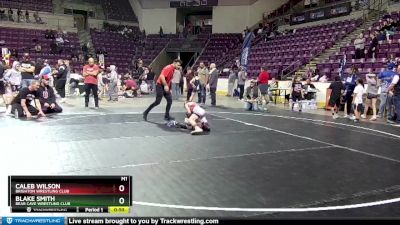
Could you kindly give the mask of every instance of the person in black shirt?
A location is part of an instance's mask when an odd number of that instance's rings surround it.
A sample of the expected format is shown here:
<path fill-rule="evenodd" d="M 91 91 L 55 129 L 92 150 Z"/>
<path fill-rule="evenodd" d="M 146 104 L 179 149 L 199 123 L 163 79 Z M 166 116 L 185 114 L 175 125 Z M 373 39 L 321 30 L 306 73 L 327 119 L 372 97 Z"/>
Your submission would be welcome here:
<path fill-rule="evenodd" d="M 303 98 L 304 97 L 303 88 L 304 90 L 303 85 L 301 82 L 301 78 L 299 75 L 295 80 L 292 85 L 292 90 L 291 94 L 292 102 L 292 110 L 294 110 L 294 105 L 297 101 L 298 105 L 299 111 L 300 113 L 302 110 L 302 103 L 300 102 Z"/>
<path fill-rule="evenodd" d="M 28 87 L 34 79 L 35 65 L 32 61 L 30 61 L 29 53 L 24 53 L 23 58 L 23 59 L 20 64 L 20 70 L 19 70 L 21 73 L 21 88 Z"/>
<path fill-rule="evenodd" d="M 3 97 L 4 102 L 6 102 L 3 96 L 5 93 L 5 84 L 3 80 L 4 76 L 5 69 L 3 63 L 4 62 L 0 60 L 0 96 Z"/>
<path fill-rule="evenodd" d="M 332 115 L 333 119 L 337 119 L 339 116 L 338 117 L 338 112 L 340 107 L 341 101 L 341 97 L 344 93 L 345 88 L 342 82 L 341 83 L 341 78 L 338 76 L 337 75 L 334 79 L 334 80 L 333 84 L 332 82 L 328 89 L 331 89 L 331 92 L 329 102 L 329 106 L 331 107 Z"/>
<path fill-rule="evenodd" d="M 10 8 L 8 11 L 8 15 L 9 21 L 10 21 L 14 22 L 13 15 L 13 10 Z"/>
<path fill-rule="evenodd" d="M 153 72 L 151 67 L 148 67 L 148 72 L 146 80 L 150 88 L 151 93 L 152 92 L 154 91 L 155 83 L 154 84 L 155 73 Z"/>
<path fill-rule="evenodd" d="M 27 9 L 25 12 L 25 21 L 28 23 L 30 23 L 30 17 L 29 12 Z"/>
<path fill-rule="evenodd" d="M 17 22 L 19 23 L 21 21 L 22 13 L 21 9 L 18 9 L 17 12 Z"/>
<path fill-rule="evenodd" d="M 45 117 L 45 115 L 43 111 L 42 110 L 40 102 L 37 98 L 38 97 L 39 81 L 34 80 L 28 87 L 25 87 L 20 90 L 17 96 L 13 99 L 12 104 L 12 112 L 14 112 L 16 118 L 27 116 L 25 117 L 30 118 L 34 115 L 37 115 Z M 34 102 L 35 106 L 31 105 L 32 101 Z"/>
<path fill-rule="evenodd" d="M 371 33 L 371 37 L 372 39 L 368 52 L 368 54 L 367 54 L 369 58 L 375 58 L 376 56 L 376 52 L 378 44 L 379 44 L 378 41 L 377 37 L 375 33 Z"/>
<path fill-rule="evenodd" d="M 65 102 L 65 88 L 68 72 L 68 67 L 65 65 L 63 60 L 59 58 L 58 63 L 58 68 L 55 72 L 54 74 L 56 78 L 56 83 L 55 85 L 57 93 L 59 94 L 62 99 L 60 102 L 62 103 Z"/>
<path fill-rule="evenodd" d="M 310 100 L 315 99 L 316 88 L 314 84 L 311 83 L 311 79 L 308 78 L 306 81 L 306 84 L 304 85 L 305 95 L 305 99 Z"/>
<path fill-rule="evenodd" d="M 42 109 L 45 114 L 54 113 L 60 113 L 62 112 L 62 108 L 56 103 L 56 97 L 53 88 L 49 86 L 49 78 L 48 76 L 44 76 L 41 81 L 41 84 L 39 89 L 38 90 L 38 96 L 41 106 Z"/>

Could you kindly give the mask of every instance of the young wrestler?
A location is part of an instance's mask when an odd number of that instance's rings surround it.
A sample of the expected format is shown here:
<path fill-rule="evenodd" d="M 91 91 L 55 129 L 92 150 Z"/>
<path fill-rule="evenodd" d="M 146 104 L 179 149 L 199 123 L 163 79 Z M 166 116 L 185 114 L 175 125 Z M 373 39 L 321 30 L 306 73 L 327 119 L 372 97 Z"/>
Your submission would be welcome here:
<path fill-rule="evenodd" d="M 184 106 L 187 112 L 187 118 L 185 118 L 185 122 L 188 126 L 189 125 L 188 129 L 192 129 L 194 130 L 190 133 L 193 134 L 197 134 L 201 133 L 205 131 L 207 132 L 210 131 L 209 125 L 207 120 L 205 116 L 206 113 L 204 109 L 200 107 L 197 103 L 193 102 L 185 102 Z"/>
<path fill-rule="evenodd" d="M 304 95 L 303 86 L 301 82 L 301 78 L 299 75 L 295 80 L 292 85 L 291 98 L 292 96 L 292 110 L 294 109 L 294 105 L 297 101 L 298 104 L 299 110 L 300 113 L 302 110 L 302 105 L 301 101 L 304 97 Z"/>

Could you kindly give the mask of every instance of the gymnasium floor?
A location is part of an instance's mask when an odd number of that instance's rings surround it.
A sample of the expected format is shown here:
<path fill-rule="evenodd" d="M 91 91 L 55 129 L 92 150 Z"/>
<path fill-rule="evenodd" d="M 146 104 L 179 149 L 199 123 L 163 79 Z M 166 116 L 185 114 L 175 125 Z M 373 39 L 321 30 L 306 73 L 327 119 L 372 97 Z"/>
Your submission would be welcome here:
<path fill-rule="evenodd" d="M 77 103 L 70 103 L 65 106 L 65 113 L 42 120 L 24 121 L 0 116 L 0 136 L 2 147 L 0 170 L 1 181 L 0 192 L 0 215 L 10 214 L 5 202 L 7 193 L 6 179 L 8 175 L 133 175 L 133 198 L 132 216 L 194 216 L 256 218 L 349 217 L 398 217 L 400 213 L 400 128 L 380 123 L 365 123 L 355 124 L 345 119 L 332 120 L 330 116 L 292 112 L 278 108 L 272 108 L 270 113 L 249 113 L 239 109 L 237 101 L 223 99 L 225 107 L 207 108 L 212 131 L 209 135 L 192 136 L 185 130 L 168 127 L 162 122 L 164 103 L 149 115 L 149 122 L 144 122 L 140 113 L 153 98 L 131 103 L 118 103 L 104 107 L 100 110 L 84 109 Z M 172 111 L 177 120 L 184 119 L 183 102 L 175 102 Z"/>

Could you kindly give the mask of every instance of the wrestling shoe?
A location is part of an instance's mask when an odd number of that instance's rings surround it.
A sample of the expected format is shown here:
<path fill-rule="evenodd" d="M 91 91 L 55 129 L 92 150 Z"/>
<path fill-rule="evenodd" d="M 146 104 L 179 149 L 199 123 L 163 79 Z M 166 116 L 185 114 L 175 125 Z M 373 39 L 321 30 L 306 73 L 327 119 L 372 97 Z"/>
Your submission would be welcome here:
<path fill-rule="evenodd" d="M 367 118 L 366 115 L 362 114 L 361 117 L 362 119 L 366 119 Z"/>
<path fill-rule="evenodd" d="M 338 119 L 340 117 L 336 114 L 335 114 L 331 117 L 334 119 Z"/>
<path fill-rule="evenodd" d="M 204 132 L 202 131 L 204 130 L 199 127 L 195 127 L 195 131 L 194 129 L 191 133 L 193 135 L 198 134 Z"/>

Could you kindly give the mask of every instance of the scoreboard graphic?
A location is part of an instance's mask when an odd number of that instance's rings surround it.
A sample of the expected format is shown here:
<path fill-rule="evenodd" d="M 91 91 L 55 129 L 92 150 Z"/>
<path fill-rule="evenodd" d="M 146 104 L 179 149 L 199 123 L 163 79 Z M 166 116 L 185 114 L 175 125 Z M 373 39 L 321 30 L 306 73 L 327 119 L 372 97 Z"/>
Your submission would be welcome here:
<path fill-rule="evenodd" d="M 9 190 L 8 201 L 8 205 L 13 213 L 47 213 L 51 212 L 56 213 L 129 213 L 132 202 L 132 176 L 8 176 L 8 183 Z"/>

